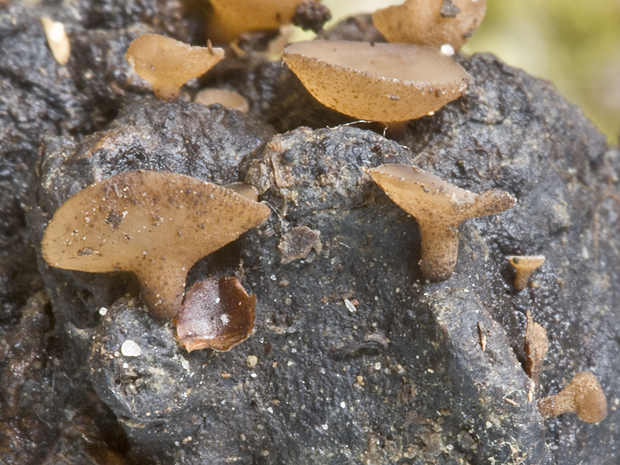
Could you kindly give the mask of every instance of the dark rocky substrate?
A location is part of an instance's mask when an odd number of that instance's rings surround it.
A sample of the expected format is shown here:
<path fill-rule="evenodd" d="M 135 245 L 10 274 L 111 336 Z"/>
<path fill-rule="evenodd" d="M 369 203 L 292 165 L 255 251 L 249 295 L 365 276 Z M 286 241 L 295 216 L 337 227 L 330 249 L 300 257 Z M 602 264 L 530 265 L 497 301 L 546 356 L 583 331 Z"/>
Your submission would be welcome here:
<path fill-rule="evenodd" d="M 200 44 L 197 19 L 174 1 L 44 2 L 35 8 L 14 1 L 0 2 L 0 299 L 0 463 L 23 464 L 170 464 L 174 463 L 299 464 L 616 464 L 619 452 L 620 327 L 619 150 L 606 147 L 603 135 L 551 86 L 484 54 L 457 58 L 475 80 L 464 96 L 431 116 L 412 122 L 389 141 L 378 126 L 334 126 L 351 121 L 315 102 L 286 68 L 251 53 L 242 59 L 226 59 L 213 74 L 186 87 L 185 100 L 200 86 L 215 82 L 239 90 L 252 104 L 249 116 L 218 106 L 158 102 L 123 60 L 124 48 L 140 33 L 152 30 Z M 223 185 L 244 180 L 256 187 L 273 212 L 269 221 L 198 263 L 189 271 L 188 286 L 207 277 L 236 276 L 258 299 L 255 330 L 249 339 L 225 354 L 203 349 L 188 354 L 177 341 L 173 324 L 156 322 L 144 309 L 135 277 L 127 274 L 96 275 L 52 269 L 38 257 L 38 246 L 48 220 L 66 199 L 97 180 L 135 169 L 174 171 Z M 363 170 L 384 163 L 412 163 L 474 193 L 498 187 L 518 197 L 518 205 L 502 214 L 468 221 L 461 226 L 459 260 L 452 278 L 442 283 L 427 283 L 419 273 L 419 232 L 415 220 L 390 201 Z M 559 391 L 579 371 L 594 371 L 608 396 L 609 418 L 593 426 L 569 414 L 544 422 L 537 412 L 535 398 Z M 523 370 L 525 315 L 527 309 L 548 333 L 550 346 L 538 387 L 534 387 Z M 75 50 L 67 67 L 59 66 L 51 56 L 38 20 L 42 14 L 64 21 Z M 507 254 L 544 254 L 548 259 L 523 292 L 515 293 Z M 365 16 L 348 20 L 326 35 L 343 39 L 380 40 Z M 141 346 L 141 357 L 125 357 L 119 349 L 127 339 Z"/>

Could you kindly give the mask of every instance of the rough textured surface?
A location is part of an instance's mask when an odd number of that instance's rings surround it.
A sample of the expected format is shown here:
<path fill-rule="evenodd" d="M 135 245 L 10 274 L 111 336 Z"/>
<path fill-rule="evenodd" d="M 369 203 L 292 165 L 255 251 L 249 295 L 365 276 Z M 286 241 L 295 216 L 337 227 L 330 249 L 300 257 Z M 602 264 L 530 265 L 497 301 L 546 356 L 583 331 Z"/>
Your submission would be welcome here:
<path fill-rule="evenodd" d="M 476 80 L 463 97 L 431 116 L 412 122 L 395 137 L 402 146 L 370 131 L 349 127 L 311 130 L 304 127 L 272 138 L 269 127 L 220 107 L 206 108 L 184 103 L 168 105 L 148 99 L 134 103 L 107 131 L 82 138 L 112 120 L 118 109 L 148 91 L 123 79 L 123 69 L 112 70 L 80 95 L 72 87 L 78 77 L 65 77 L 48 53 L 35 11 L 6 1 L 0 6 L 1 86 L 9 86 L 0 98 L 3 166 L 2 238 L 18 237 L 23 249 L 2 242 L 2 267 L 15 267 L 17 275 L 5 274 L 8 287 L 0 348 L 0 425 L 0 458 L 11 463 L 57 463 L 67 456 L 79 463 L 95 462 L 92 449 L 135 463 L 346 464 L 613 464 L 618 462 L 620 322 L 617 306 L 620 296 L 620 254 L 618 244 L 620 151 L 605 148 L 604 138 L 578 110 L 557 95 L 553 87 L 486 55 L 457 58 Z M 28 223 L 38 244 L 47 218 L 68 196 L 102 176 L 145 167 L 173 170 L 221 183 L 245 179 L 256 186 L 274 211 L 270 222 L 194 265 L 188 284 L 206 277 L 236 276 L 258 299 L 254 335 L 228 353 L 185 352 L 176 340 L 173 327 L 155 322 L 143 311 L 134 282 L 125 276 L 81 275 L 41 269 L 52 300 L 51 308 L 41 294 L 26 304 L 32 267 L 21 201 L 33 200 Z M 388 199 L 361 169 L 385 163 L 413 163 L 475 193 L 498 187 L 518 196 L 517 206 L 498 216 L 471 220 L 461 227 L 459 259 L 452 279 L 429 285 L 419 275 L 419 232 L 415 221 Z M 308 104 L 303 90 L 282 79 L 287 73 L 276 66 L 249 60 L 247 68 L 239 61 L 231 85 L 252 95 L 252 113 L 276 122 L 280 130 L 307 124 L 317 128 L 331 124 L 331 114 Z M 556 393 L 579 371 L 594 371 L 609 399 L 610 415 L 602 423 L 588 426 L 569 413 L 543 423 L 534 406 L 537 396 Z M 152 27 L 142 14 L 160 2 L 106 2 L 76 2 L 93 17 L 101 52 L 112 68 L 127 33 Z M 549 335 L 549 350 L 535 391 L 523 370 L 526 309 Z M 321 233 L 322 250 L 284 265 L 278 245 L 287 232 L 303 226 Z M 513 275 L 505 255 L 543 254 L 548 258 L 522 293 L 514 294 Z M 338 30 L 343 38 L 370 37 L 374 33 L 363 20 L 352 20 Z M 29 174 L 43 134 L 52 135 L 42 147 L 36 196 Z M 142 348 L 139 358 L 114 355 L 129 337 Z M 225 146 L 233 158 L 216 157 Z M 276 92 L 287 105 L 274 104 Z M 48 1 L 43 8 L 60 8 Z"/>

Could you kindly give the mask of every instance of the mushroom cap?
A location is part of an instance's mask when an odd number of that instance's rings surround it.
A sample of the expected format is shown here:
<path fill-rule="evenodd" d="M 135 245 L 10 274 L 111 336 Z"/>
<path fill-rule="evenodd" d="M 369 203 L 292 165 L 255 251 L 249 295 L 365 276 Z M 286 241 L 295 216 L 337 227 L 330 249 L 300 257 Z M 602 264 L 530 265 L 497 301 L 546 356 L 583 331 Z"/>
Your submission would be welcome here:
<path fill-rule="evenodd" d="M 43 258 L 52 266 L 66 269 L 91 272 L 130 271 L 135 272 L 141 283 L 145 301 L 153 314 L 160 319 L 170 319 L 175 315 L 182 301 L 187 271 L 196 261 L 227 244 L 249 229 L 259 224 L 269 216 L 270 209 L 231 190 L 181 174 L 149 171 L 135 171 L 120 174 L 91 185 L 70 198 L 56 211 L 45 232 L 41 245 Z"/>
<path fill-rule="evenodd" d="M 201 90 L 195 97 L 194 102 L 207 106 L 215 104 L 220 104 L 226 107 L 238 110 L 245 113 L 249 112 L 249 105 L 247 100 L 239 94 L 235 92 L 223 89 L 210 88 Z"/>
<path fill-rule="evenodd" d="M 603 390 L 594 374 L 587 372 L 581 372 L 576 374 L 569 384 L 558 394 L 549 396 L 540 400 L 538 404 L 541 415 L 545 418 L 552 418 L 566 412 L 574 412 L 584 421 L 588 423 L 597 423 L 606 418 L 608 411 L 608 407 L 606 397 Z"/>
<path fill-rule="evenodd" d="M 323 104 L 340 112 L 359 119 L 387 122 L 404 121 L 421 117 L 439 109 L 449 102 L 459 97 L 464 90 L 470 78 L 466 71 L 448 57 L 431 48 L 414 44 L 394 44 L 316 40 L 293 43 L 284 50 L 283 59 L 312 95 Z"/>
<path fill-rule="evenodd" d="M 457 187 L 431 174 L 413 166 L 397 164 L 389 164 L 367 170 L 373 179 L 388 195 L 393 201 L 419 221 L 430 222 L 441 227 L 456 226 L 467 218 L 485 216 L 502 211 L 513 206 L 516 201 L 514 197 L 505 192 L 497 190 L 486 191 L 482 196 Z"/>
<path fill-rule="evenodd" d="M 152 84 L 155 94 L 159 98 L 170 101 L 175 99 L 179 96 L 181 86 L 189 80 L 200 76 L 205 73 L 224 57 L 224 50 L 220 48 L 191 46 L 182 42 L 156 34 L 149 33 L 140 36 L 131 43 L 125 57 L 139 76 L 148 81 Z"/>
<path fill-rule="evenodd" d="M 438 48 L 445 44 L 449 45 L 456 51 L 460 50 L 463 45 L 479 26 L 484 18 L 486 10 L 486 0 L 409 0 L 402 4 L 390 6 L 386 8 L 375 11 L 372 17 L 374 25 L 389 42 L 408 43 L 415 43 Z"/>
<path fill-rule="evenodd" d="M 297 7 L 304 0 L 210 0 L 214 10 L 207 26 L 207 33 L 212 40 L 220 42 L 230 42 L 245 32 L 259 30 L 276 30 L 282 25 L 291 22 Z"/>
<path fill-rule="evenodd" d="M 509 256 L 508 259 L 509 262 L 516 270 L 530 273 L 540 267 L 546 260 L 545 256 L 541 255 L 534 255 L 530 256 Z"/>
<path fill-rule="evenodd" d="M 255 317 L 256 295 L 248 295 L 237 279 L 233 277 L 226 277 L 219 280 L 211 278 L 195 283 L 188 291 L 183 305 L 175 318 L 177 326 L 177 335 L 188 352 L 198 349 L 209 348 L 220 351 L 227 351 L 249 337 L 253 329 Z"/>

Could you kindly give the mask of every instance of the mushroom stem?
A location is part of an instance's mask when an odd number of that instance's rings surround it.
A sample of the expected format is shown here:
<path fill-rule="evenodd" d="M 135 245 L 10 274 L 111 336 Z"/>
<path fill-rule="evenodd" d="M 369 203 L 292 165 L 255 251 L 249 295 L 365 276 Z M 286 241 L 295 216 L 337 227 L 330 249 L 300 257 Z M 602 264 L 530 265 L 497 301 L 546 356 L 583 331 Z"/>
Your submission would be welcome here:
<path fill-rule="evenodd" d="M 456 265 L 458 254 L 458 232 L 456 227 L 449 226 L 445 228 L 438 229 L 436 224 L 432 224 L 418 222 L 420 228 L 421 240 L 421 258 L 419 265 L 424 276 L 431 281 L 443 281 L 448 279 L 451 275 Z"/>
<path fill-rule="evenodd" d="M 147 269 L 146 272 L 135 271 L 141 284 L 142 297 L 152 315 L 157 319 L 161 321 L 167 321 L 173 318 L 181 306 L 185 291 L 186 276 L 188 270 L 180 264 L 167 260 L 166 267 L 161 266 L 161 273 L 153 273 L 153 269 Z"/>
<path fill-rule="evenodd" d="M 538 406 L 541 416 L 546 419 L 553 418 L 563 413 L 574 412 L 584 421 L 590 423 L 597 423 L 603 420 L 607 415 L 607 401 L 604 393 L 597 379 L 592 373 L 586 372 L 579 372 L 573 379 L 560 393 L 548 396 L 538 401 Z"/>

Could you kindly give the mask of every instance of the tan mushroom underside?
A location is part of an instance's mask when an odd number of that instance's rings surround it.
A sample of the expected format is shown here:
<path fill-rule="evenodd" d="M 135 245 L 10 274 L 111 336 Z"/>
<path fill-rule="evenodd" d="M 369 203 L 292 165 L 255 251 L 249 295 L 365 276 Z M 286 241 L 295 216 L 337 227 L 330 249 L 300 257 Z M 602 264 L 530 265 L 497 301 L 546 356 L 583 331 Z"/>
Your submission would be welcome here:
<path fill-rule="evenodd" d="M 156 34 L 144 34 L 136 39 L 131 43 L 125 56 L 138 75 L 152 84 L 155 95 L 159 98 L 170 101 L 175 99 L 179 96 L 181 86 L 189 80 L 200 76 L 205 73 L 224 57 L 224 49 L 218 48 L 193 46 L 173 39 Z"/>
<path fill-rule="evenodd" d="M 482 22 L 486 11 L 486 0 L 452 0 L 449 4 L 450 8 L 443 14 L 444 0 L 409 0 L 403 4 L 390 6 L 386 8 L 375 11 L 372 17 L 375 26 L 389 42 L 422 44 L 438 48 L 445 44 L 449 44 L 456 51 L 460 50 L 466 41 Z M 455 12 L 454 16 L 448 12 Z"/>
<path fill-rule="evenodd" d="M 303 0 L 210 0 L 214 10 L 207 27 L 207 36 L 214 41 L 223 42 L 230 42 L 246 31 L 265 30 L 276 30 L 282 25 L 291 22 L 298 4 Z"/>
<path fill-rule="evenodd" d="M 359 42 L 322 41 L 296 42 L 285 49 L 283 59 L 312 95 L 323 104 L 340 112 L 359 119 L 387 122 L 404 121 L 421 117 L 439 109 L 449 102 L 459 97 L 466 87 L 469 77 L 465 70 L 448 57 L 433 49 L 415 44 L 374 44 Z"/>
<path fill-rule="evenodd" d="M 130 271 L 136 273 L 142 285 L 144 298 L 151 312 L 160 319 L 170 319 L 175 315 L 182 302 L 187 271 L 198 260 L 237 238 L 242 233 L 264 221 L 270 214 L 269 208 L 228 189 L 181 174 L 146 171 L 134 171 L 114 176 L 88 187 L 72 197 L 56 211 L 45 232 L 42 243 L 42 256 L 52 266 L 66 269 L 93 272 Z"/>

